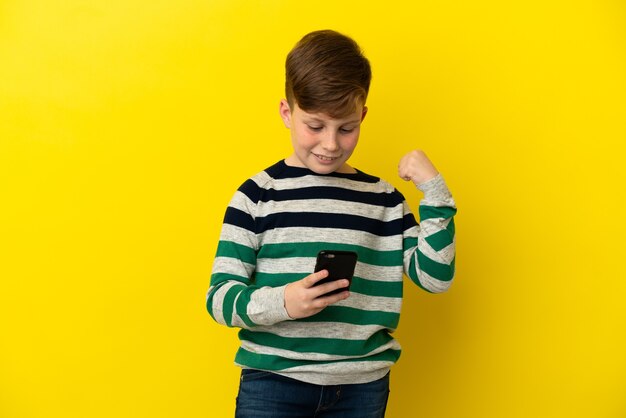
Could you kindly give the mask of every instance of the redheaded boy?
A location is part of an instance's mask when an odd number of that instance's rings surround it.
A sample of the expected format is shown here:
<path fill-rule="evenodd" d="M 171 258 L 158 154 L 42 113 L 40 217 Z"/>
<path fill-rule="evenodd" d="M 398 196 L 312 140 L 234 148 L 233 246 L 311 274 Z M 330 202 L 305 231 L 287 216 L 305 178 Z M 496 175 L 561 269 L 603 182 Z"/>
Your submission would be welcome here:
<path fill-rule="evenodd" d="M 420 225 L 416 221 L 403 196 L 390 184 L 347 164 L 357 145 L 361 124 L 367 112 L 366 102 L 371 78 L 370 63 L 353 40 L 334 31 L 315 31 L 304 36 L 288 55 L 286 63 L 286 98 L 280 102 L 280 116 L 290 132 L 294 153 L 241 184 L 226 211 L 207 298 L 207 309 L 216 322 L 238 328 L 241 344 L 234 361 L 242 370 L 235 417 L 344 417 L 373 418 L 384 417 L 389 390 L 389 371 L 400 355 L 400 345 L 392 335 L 398 324 L 403 292 L 403 274 L 424 290 L 435 293 L 447 291 L 454 275 L 455 246 L 454 229 L 455 203 L 442 177 L 422 151 L 411 151 L 398 162 L 398 177 L 412 182 L 425 194 L 419 205 Z M 358 261 L 349 289 L 328 295 L 330 291 L 347 288 L 349 281 L 342 279 L 315 286 L 328 275 L 327 269 L 313 273 L 317 253 L 323 250 L 346 250 L 358 253 Z"/>

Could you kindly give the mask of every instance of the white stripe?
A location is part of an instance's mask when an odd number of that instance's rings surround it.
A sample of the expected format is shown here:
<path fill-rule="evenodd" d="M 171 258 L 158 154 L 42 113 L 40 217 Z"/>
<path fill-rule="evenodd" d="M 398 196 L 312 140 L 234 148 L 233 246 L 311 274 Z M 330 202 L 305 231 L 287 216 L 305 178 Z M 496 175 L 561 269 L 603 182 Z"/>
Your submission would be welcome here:
<path fill-rule="evenodd" d="M 254 271 L 254 266 L 237 259 L 229 257 L 215 257 L 212 270 L 212 274 L 221 273 L 236 275 L 236 276 L 251 277 Z"/>
<path fill-rule="evenodd" d="M 440 194 L 434 196 L 429 196 L 424 198 L 420 201 L 420 205 L 428 206 L 433 207 L 437 207 L 456 208 L 455 200 L 451 196 L 447 197 Z"/>
<path fill-rule="evenodd" d="M 362 231 L 337 228 L 292 227 L 287 228 L 277 228 L 266 231 L 258 236 L 259 241 L 265 244 L 281 243 L 320 242 L 324 242 L 330 245 L 334 243 L 356 245 L 378 251 L 394 251 L 402 248 L 402 235 L 398 235 L 383 237 L 375 235 Z"/>
<path fill-rule="evenodd" d="M 271 333 L 282 337 L 301 338 L 327 338 L 351 340 L 362 340 L 374 334 L 382 329 L 386 329 L 386 327 L 378 325 L 357 325 L 338 322 L 303 322 L 285 321 L 268 327 L 264 326 L 255 327 L 255 331 Z"/>
<path fill-rule="evenodd" d="M 432 292 L 437 293 L 441 293 L 446 291 L 451 285 L 453 280 L 448 281 L 444 281 L 434 278 L 422 270 L 420 268 L 419 264 L 417 260 L 417 251 L 412 256 L 416 265 L 417 279 L 421 284 L 425 288 Z M 410 260 L 409 258 L 405 258 L 405 262 L 408 272 L 408 268 Z"/>
<path fill-rule="evenodd" d="M 424 237 L 426 237 L 446 229 L 448 225 L 452 218 L 446 218 L 448 219 L 440 218 L 430 218 L 420 223 L 420 228 Z"/>
<path fill-rule="evenodd" d="M 383 180 L 373 183 L 364 182 L 360 180 L 353 180 L 345 178 L 325 176 L 309 175 L 295 178 L 275 179 L 269 180 L 267 175 L 255 178 L 255 182 L 261 187 L 266 189 L 271 188 L 279 191 L 284 190 L 297 189 L 309 187 L 334 187 L 363 192 L 386 193 L 390 193 L 394 192 L 394 187 L 390 184 Z"/>
<path fill-rule="evenodd" d="M 257 259 L 256 271 L 260 273 L 282 273 L 305 274 L 309 274 L 314 271 L 315 261 L 315 257 L 293 257 L 289 258 L 282 258 L 278 259 L 270 258 L 261 258 Z"/>
<path fill-rule="evenodd" d="M 259 188 L 265 188 L 265 187 L 269 181 L 270 182 L 274 180 L 266 171 L 262 171 L 252 177 L 251 180 L 255 182 Z"/>
<path fill-rule="evenodd" d="M 230 241 L 247 247 L 252 249 L 256 249 L 258 244 L 256 235 L 252 232 L 244 228 L 239 227 L 231 224 L 224 223 L 221 231 L 220 240 L 225 241 Z"/>
<path fill-rule="evenodd" d="M 446 291 L 451 285 L 453 280 L 447 281 L 442 281 L 434 278 L 422 271 L 421 271 L 419 275 L 419 280 L 423 287 L 435 293 L 441 293 Z"/>
<path fill-rule="evenodd" d="M 261 258 L 257 260 L 257 272 L 264 273 L 287 273 L 308 275 L 313 273 L 315 265 L 315 257 L 294 257 L 290 258 L 283 258 L 279 259 Z M 358 261 L 355 270 L 355 276 L 365 279 L 386 282 L 394 282 L 402 280 L 403 269 L 403 265 L 391 266 L 376 266 Z"/>
<path fill-rule="evenodd" d="M 450 265 L 455 255 L 455 239 L 453 239 L 453 242 L 439 251 L 435 251 L 427 242 L 425 239 L 418 239 L 418 249 L 426 256 L 430 259 L 439 263 L 443 264 Z"/>
<path fill-rule="evenodd" d="M 226 325 L 226 321 L 223 315 L 223 309 L 224 299 L 226 294 L 232 287 L 237 285 L 241 285 L 241 283 L 233 281 L 224 284 L 214 293 L 212 301 L 212 309 L 215 320 L 219 323 Z M 212 288 L 208 290 L 210 294 Z"/>
<path fill-rule="evenodd" d="M 351 292 L 349 297 L 334 304 L 333 306 L 343 306 L 358 309 L 362 311 L 398 313 L 399 315 L 402 303 L 402 298 L 397 298 L 376 296 L 372 296 Z"/>
<path fill-rule="evenodd" d="M 337 228 L 294 227 L 276 228 L 264 232 L 258 235 L 258 243 L 269 244 L 325 242 L 332 245 L 332 243 L 357 245 L 377 251 L 395 251 L 402 247 L 403 236 L 399 234 L 391 236 L 378 236 L 362 231 Z M 246 246 L 254 250 L 257 242 L 257 236 L 249 231 L 234 225 L 223 224 L 220 240 L 229 241 Z M 416 237 L 418 231 L 417 226 L 407 230 L 406 236 Z"/>
<path fill-rule="evenodd" d="M 404 231 L 404 238 L 416 238 L 419 236 L 420 232 L 420 226 L 418 225 L 416 225 Z"/>
<path fill-rule="evenodd" d="M 233 311 L 232 320 L 232 325 L 235 327 L 245 328 L 249 328 L 238 314 L 236 309 L 237 301 L 241 295 L 242 292 L 239 292 L 235 298 L 233 302 L 233 306 L 232 313 Z"/>
<path fill-rule="evenodd" d="M 340 201 L 332 199 L 307 199 L 305 200 L 271 201 L 259 204 L 256 214 L 257 217 L 262 217 L 273 214 L 284 212 L 302 213 L 307 212 L 329 214 L 349 214 L 386 222 L 401 219 L 404 215 L 402 202 L 394 207 L 388 207 L 358 202 L 346 201 Z"/>
<path fill-rule="evenodd" d="M 393 339 L 383 345 L 377 347 L 373 350 L 361 356 L 346 356 L 330 354 L 310 352 L 301 352 L 265 346 L 241 339 L 241 347 L 246 350 L 253 353 L 274 355 L 293 360 L 311 360 L 315 361 L 340 360 L 356 358 L 362 358 L 371 356 L 389 349 L 399 350 L 400 346 L 397 341 Z"/>
<path fill-rule="evenodd" d="M 235 193 L 229 204 L 229 206 L 240 210 L 247 213 L 250 213 L 251 209 L 255 207 L 254 202 L 249 199 L 247 195 L 238 190 Z"/>
<path fill-rule="evenodd" d="M 403 270 L 403 265 L 391 266 L 377 266 L 358 262 L 355 271 L 355 276 L 369 280 L 385 282 L 397 282 L 402 280 Z"/>
<path fill-rule="evenodd" d="M 247 308 L 247 314 L 250 320 L 259 325 L 270 325 L 291 319 L 289 316 L 285 307 L 285 286 L 271 287 L 265 286 L 252 292 Z"/>

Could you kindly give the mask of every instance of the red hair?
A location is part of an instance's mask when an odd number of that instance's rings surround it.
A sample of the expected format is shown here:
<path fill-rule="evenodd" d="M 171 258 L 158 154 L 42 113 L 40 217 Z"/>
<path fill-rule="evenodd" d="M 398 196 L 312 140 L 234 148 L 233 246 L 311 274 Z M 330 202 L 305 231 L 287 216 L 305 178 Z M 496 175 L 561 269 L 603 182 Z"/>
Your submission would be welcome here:
<path fill-rule="evenodd" d="M 359 46 L 353 39 L 332 30 L 323 30 L 309 33 L 302 38 L 288 54 L 286 62 L 286 98 L 292 110 L 295 102 L 303 111 L 324 113 L 332 117 L 341 118 L 353 113 L 359 104 L 364 106 L 368 94 L 371 77 L 371 68 L 368 60 L 363 54 Z"/>

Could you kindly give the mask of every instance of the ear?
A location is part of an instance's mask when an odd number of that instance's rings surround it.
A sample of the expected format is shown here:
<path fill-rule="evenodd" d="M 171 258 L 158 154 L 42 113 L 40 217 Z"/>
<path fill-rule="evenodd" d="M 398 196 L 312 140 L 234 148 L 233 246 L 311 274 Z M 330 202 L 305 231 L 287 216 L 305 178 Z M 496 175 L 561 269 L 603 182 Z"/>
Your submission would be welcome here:
<path fill-rule="evenodd" d="M 279 111 L 281 118 L 286 126 L 289 130 L 291 127 L 291 110 L 288 102 L 285 98 L 280 101 Z"/>
<path fill-rule="evenodd" d="M 368 111 L 368 110 L 367 106 L 364 106 L 362 112 L 361 118 L 361 122 L 363 121 Z"/>

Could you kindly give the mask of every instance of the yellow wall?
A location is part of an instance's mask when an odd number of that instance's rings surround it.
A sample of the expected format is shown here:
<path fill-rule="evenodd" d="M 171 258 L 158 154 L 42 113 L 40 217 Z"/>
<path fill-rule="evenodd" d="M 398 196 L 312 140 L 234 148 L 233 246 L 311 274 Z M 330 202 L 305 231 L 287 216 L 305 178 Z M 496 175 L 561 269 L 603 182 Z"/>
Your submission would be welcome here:
<path fill-rule="evenodd" d="M 275 1 L 4 0 L 0 5 L 0 417 L 232 417 L 239 373 L 232 363 L 237 344 L 236 331 L 213 323 L 203 305 L 223 211 L 235 188 L 245 179 L 289 153 L 289 137 L 278 116 L 278 103 L 283 94 L 283 58 L 295 42 L 310 29 L 333 28 L 351 35 L 363 46 L 373 65 L 374 77 L 361 139 L 352 163 L 395 183 L 417 208 L 419 194 L 395 176 L 398 159 L 411 148 L 424 148 L 447 179 L 459 205 L 457 281 L 448 294 L 432 296 L 409 286 L 398 336 L 405 350 L 393 373 L 388 417 L 479 418 L 575 417 L 614 418 L 626 416 L 626 278 L 624 274 L 624 145 L 626 138 L 626 8 L 620 0 L 403 2 Z"/>

